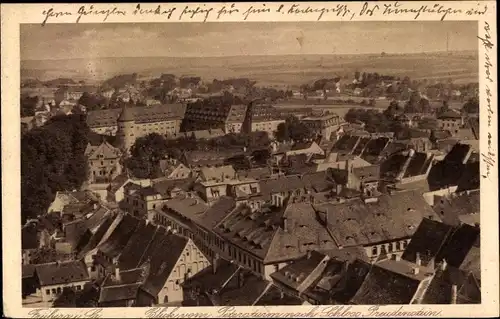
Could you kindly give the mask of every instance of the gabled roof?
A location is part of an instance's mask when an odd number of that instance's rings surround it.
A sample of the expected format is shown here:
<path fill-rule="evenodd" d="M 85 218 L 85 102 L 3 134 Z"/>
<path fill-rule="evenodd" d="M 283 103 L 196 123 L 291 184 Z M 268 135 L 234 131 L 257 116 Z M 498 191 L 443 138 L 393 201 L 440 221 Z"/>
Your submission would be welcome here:
<path fill-rule="evenodd" d="M 102 243 L 99 247 L 99 251 L 111 258 L 118 256 L 126 245 L 139 224 L 139 219 L 129 214 L 125 214 L 122 219 L 106 241 Z"/>
<path fill-rule="evenodd" d="M 414 265 L 402 261 L 386 260 L 372 266 L 363 283 L 350 302 L 357 305 L 376 304 L 410 304 L 420 286 L 421 281 L 433 275 L 433 272 L 428 269 L 421 269 L 417 275 L 412 274 L 411 271 Z"/>
<path fill-rule="evenodd" d="M 132 121 L 136 123 L 149 123 L 169 120 L 182 119 L 186 110 L 186 106 L 183 104 L 169 104 L 167 105 L 154 105 L 147 107 L 126 107 L 122 110 L 120 115 L 117 119 L 117 121 L 125 122 Z"/>
<path fill-rule="evenodd" d="M 121 252 L 118 260 L 118 264 L 121 270 L 126 270 L 135 268 L 139 266 L 139 263 L 144 253 L 152 240 L 154 235 L 156 231 L 156 227 L 149 223 L 141 219 L 134 233 L 129 238 L 128 242 Z"/>
<path fill-rule="evenodd" d="M 84 263 L 80 261 L 66 261 L 64 262 L 56 262 L 36 265 L 35 271 L 41 286 L 46 286 L 83 281 L 88 281 L 89 277 L 87 271 L 87 269 Z"/>
<path fill-rule="evenodd" d="M 153 240 L 154 244 L 150 244 L 142 259 L 150 262 L 149 274 L 141 288 L 152 296 L 157 297 L 174 268 L 186 246 L 188 243 L 189 239 L 176 234 L 168 233 L 168 234 L 161 236 L 161 242 L 156 241 L 157 236 Z"/>
<path fill-rule="evenodd" d="M 201 168 L 200 177 L 203 181 L 221 180 L 224 179 L 234 179 L 236 174 L 235 170 L 234 169 L 231 165 L 224 165 L 226 166 L 216 167 L 205 167 Z"/>
<path fill-rule="evenodd" d="M 231 197 L 227 196 L 223 196 L 210 207 L 201 214 L 195 216 L 195 220 L 197 223 L 210 230 L 222 221 L 236 206 L 236 201 Z"/>
<path fill-rule="evenodd" d="M 341 203 L 328 203 L 315 206 L 319 217 L 336 239 L 337 244 L 345 247 L 357 245 L 363 245 L 409 237 L 413 235 L 423 218 L 428 217 L 438 220 L 440 219 L 426 202 L 420 192 L 411 190 L 396 192 L 390 195 L 386 194 L 379 196 L 376 202 L 370 203 L 366 203 L 361 199 L 354 199 Z"/>
<path fill-rule="evenodd" d="M 454 110 L 451 109 L 442 113 L 437 116 L 438 119 L 459 119 L 463 116 L 460 113 Z"/>
<path fill-rule="evenodd" d="M 327 265 L 323 272 L 304 292 L 306 296 L 320 302 L 320 304 L 349 304 L 364 281 L 371 268 L 370 264 L 364 261 L 356 259 L 348 263 L 333 259 L 328 261 Z"/>
<path fill-rule="evenodd" d="M 118 149 L 114 147 L 106 141 L 103 141 L 100 145 L 96 146 L 93 146 L 89 143 L 85 151 L 85 155 L 90 159 L 95 160 L 101 158 L 98 156 L 103 156 L 104 159 L 115 159 L 119 157 L 120 153 L 119 149 Z"/>

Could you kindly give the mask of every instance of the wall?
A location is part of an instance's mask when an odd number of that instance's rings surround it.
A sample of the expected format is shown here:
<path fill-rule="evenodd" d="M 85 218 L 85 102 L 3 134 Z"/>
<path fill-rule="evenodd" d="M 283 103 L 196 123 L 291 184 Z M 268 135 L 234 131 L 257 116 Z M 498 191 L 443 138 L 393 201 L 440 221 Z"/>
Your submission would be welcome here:
<path fill-rule="evenodd" d="M 89 169 L 89 179 L 90 183 L 101 182 L 109 183 L 113 179 L 121 173 L 121 166 L 119 163 L 119 157 L 113 158 L 88 159 Z M 102 181 L 98 180 L 103 179 Z"/>
<path fill-rule="evenodd" d="M 181 286 L 185 279 L 190 277 L 202 270 L 208 267 L 210 263 L 196 246 L 190 239 L 179 259 L 174 267 L 172 272 L 158 295 L 157 301 L 161 304 L 168 300 L 168 302 L 177 302 L 183 300 L 183 290 Z"/>
<path fill-rule="evenodd" d="M 87 280 L 83 281 L 81 281 L 56 285 L 42 286 L 37 293 L 37 294 L 41 295 L 43 301 L 45 302 L 54 300 L 62 291 L 64 287 L 75 287 L 76 291 L 82 290 L 85 283 L 90 282 Z"/>
<path fill-rule="evenodd" d="M 427 192 L 423 194 L 424 199 L 430 206 L 434 206 L 434 196 L 445 196 L 455 192 L 457 188 L 457 186 L 453 186 L 451 187 L 434 191 L 430 192 Z"/>
<path fill-rule="evenodd" d="M 93 132 L 104 135 L 115 136 L 118 129 L 118 126 L 116 125 L 112 125 L 114 126 L 110 126 L 92 127 L 90 128 Z"/>

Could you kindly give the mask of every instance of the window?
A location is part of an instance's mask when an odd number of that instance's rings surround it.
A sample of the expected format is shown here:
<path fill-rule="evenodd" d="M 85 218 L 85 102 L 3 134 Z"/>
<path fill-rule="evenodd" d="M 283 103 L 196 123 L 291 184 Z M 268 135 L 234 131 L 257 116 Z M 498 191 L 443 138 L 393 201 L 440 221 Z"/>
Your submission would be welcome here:
<path fill-rule="evenodd" d="M 375 246 L 373 247 L 372 248 L 372 256 L 376 256 L 378 253 L 378 248 L 379 247 Z"/>
<path fill-rule="evenodd" d="M 46 289 L 45 292 L 46 295 L 50 295 L 50 289 Z"/>
<path fill-rule="evenodd" d="M 56 289 L 54 288 L 52 288 L 51 292 L 52 290 L 52 294 L 56 294 Z"/>

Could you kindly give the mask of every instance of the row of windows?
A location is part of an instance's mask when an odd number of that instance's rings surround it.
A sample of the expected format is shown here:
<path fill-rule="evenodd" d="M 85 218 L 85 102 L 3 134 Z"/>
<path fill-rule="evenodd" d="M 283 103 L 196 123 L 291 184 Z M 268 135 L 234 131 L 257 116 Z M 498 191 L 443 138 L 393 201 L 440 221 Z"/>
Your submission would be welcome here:
<path fill-rule="evenodd" d="M 47 289 L 45 290 L 45 294 L 49 296 L 52 295 L 57 295 L 62 293 L 62 287 L 58 287 L 58 288 Z M 77 290 L 79 291 L 83 289 L 83 285 L 74 285 L 76 286 L 71 286 L 73 287 Z"/>
<path fill-rule="evenodd" d="M 385 244 L 372 247 L 372 256 L 377 256 L 382 253 L 383 249 L 387 253 L 389 253 L 403 251 L 406 247 L 410 241 L 409 239 L 407 240 L 399 241 Z"/>

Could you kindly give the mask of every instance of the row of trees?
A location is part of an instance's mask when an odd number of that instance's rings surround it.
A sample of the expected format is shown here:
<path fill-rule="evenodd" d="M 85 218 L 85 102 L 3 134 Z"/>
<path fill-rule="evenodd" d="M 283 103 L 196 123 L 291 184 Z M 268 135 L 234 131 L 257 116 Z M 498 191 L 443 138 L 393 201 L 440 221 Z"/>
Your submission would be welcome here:
<path fill-rule="evenodd" d="M 88 170 L 84 154 L 90 132 L 84 115 L 59 115 L 52 118 L 42 127 L 33 129 L 22 136 L 21 141 L 21 187 L 22 219 L 23 223 L 29 218 L 35 218 L 46 211 L 53 200 L 57 191 L 78 189 L 86 179 Z"/>

